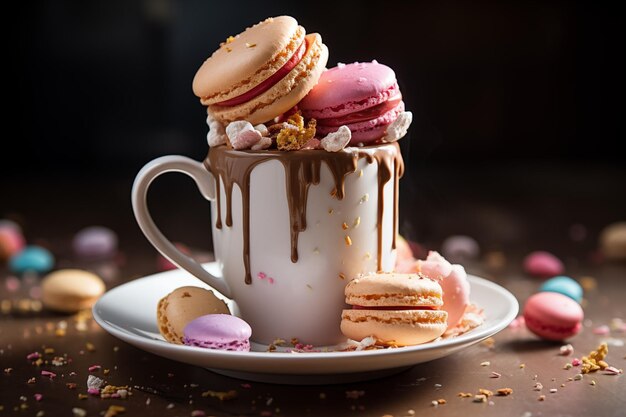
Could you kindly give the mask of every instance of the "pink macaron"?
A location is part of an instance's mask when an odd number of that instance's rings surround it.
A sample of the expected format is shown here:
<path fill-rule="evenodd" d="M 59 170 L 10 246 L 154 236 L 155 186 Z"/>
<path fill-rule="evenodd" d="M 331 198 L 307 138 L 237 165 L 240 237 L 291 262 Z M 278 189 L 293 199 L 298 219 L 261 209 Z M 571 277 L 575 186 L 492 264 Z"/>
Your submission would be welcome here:
<path fill-rule="evenodd" d="M 566 296 L 559 293 L 551 292 L 540 292 L 530 297 L 526 302 L 523 312 L 524 318 L 527 328 L 541 338 L 548 340 L 564 340 L 577 334 L 581 328 L 581 323 L 584 317 L 583 310 L 577 302 Z"/>
<path fill-rule="evenodd" d="M 343 124 L 351 130 L 351 145 L 376 143 L 384 136 L 388 126 L 398 118 L 399 114 L 404 111 L 404 105 L 394 71 L 385 65 L 373 61 L 368 63 L 341 64 L 324 72 L 318 83 L 300 103 L 298 107 L 306 118 L 315 118 L 317 122 L 317 133 L 322 136 L 337 131 Z"/>

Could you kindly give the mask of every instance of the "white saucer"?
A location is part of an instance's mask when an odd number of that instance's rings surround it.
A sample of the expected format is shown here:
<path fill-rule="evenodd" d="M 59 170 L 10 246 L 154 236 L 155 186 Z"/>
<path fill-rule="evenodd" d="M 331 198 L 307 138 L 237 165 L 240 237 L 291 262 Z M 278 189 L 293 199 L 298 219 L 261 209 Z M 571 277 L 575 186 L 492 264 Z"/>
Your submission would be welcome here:
<path fill-rule="evenodd" d="M 519 306 L 516 298 L 504 288 L 483 278 L 469 276 L 471 287 L 471 302 L 484 309 L 485 321 L 482 325 L 460 336 L 415 346 L 387 349 L 341 352 L 292 353 L 282 352 L 266 352 L 266 345 L 253 344 L 251 352 L 237 352 L 213 350 L 167 343 L 160 335 L 156 323 L 156 313 L 158 301 L 176 288 L 188 285 L 210 288 L 183 270 L 174 270 L 140 278 L 112 289 L 102 296 L 93 308 L 94 319 L 110 334 L 143 350 L 174 360 L 208 368 L 220 374 L 253 381 L 292 384 L 317 384 L 340 383 L 371 379 L 396 373 L 416 364 L 444 357 L 491 336 L 503 329 L 517 316 Z M 213 263 L 203 265 L 208 269 L 216 267 Z"/>

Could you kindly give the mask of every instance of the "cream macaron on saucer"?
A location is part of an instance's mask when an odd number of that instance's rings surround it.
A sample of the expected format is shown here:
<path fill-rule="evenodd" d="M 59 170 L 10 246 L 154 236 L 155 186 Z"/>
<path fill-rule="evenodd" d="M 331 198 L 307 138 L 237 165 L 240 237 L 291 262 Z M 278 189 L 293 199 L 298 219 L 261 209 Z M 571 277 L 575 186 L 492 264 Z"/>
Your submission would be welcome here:
<path fill-rule="evenodd" d="M 328 58 L 328 50 L 317 33 L 307 35 L 304 28 L 291 16 L 280 16 L 267 19 L 247 29 L 237 36 L 228 38 L 202 65 L 195 75 L 193 82 L 193 91 L 208 108 L 208 112 L 216 119 L 225 124 L 235 120 L 246 120 L 253 124 L 266 122 L 286 112 L 298 103 L 317 83 L 326 65 Z"/>
<path fill-rule="evenodd" d="M 225 302 L 215 296 L 213 291 L 193 286 L 185 286 L 176 289 L 161 299 L 157 306 L 157 322 L 159 331 L 164 338 L 169 342 L 177 344 L 183 344 L 184 329 L 187 324 L 198 317 L 210 314 L 231 314 Z"/>
<path fill-rule="evenodd" d="M 345 289 L 346 302 L 354 307 L 342 311 L 341 330 L 346 337 L 355 340 L 361 340 L 370 336 L 374 337 L 378 344 L 400 346 L 415 345 L 434 340 L 443 334 L 447 327 L 447 312 L 439 309 L 443 305 L 441 285 L 418 274 L 378 273 L 359 277 L 348 283 Z"/>

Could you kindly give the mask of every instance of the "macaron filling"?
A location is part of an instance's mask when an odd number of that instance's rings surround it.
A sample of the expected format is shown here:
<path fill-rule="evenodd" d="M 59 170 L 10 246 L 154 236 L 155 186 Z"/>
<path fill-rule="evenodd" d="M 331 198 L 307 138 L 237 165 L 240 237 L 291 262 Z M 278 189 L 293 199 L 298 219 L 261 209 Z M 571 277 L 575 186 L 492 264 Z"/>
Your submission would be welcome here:
<path fill-rule="evenodd" d="M 390 311 L 405 310 L 438 310 L 438 308 L 433 306 L 367 306 L 353 305 L 352 308 L 358 310 L 386 310 Z"/>
<path fill-rule="evenodd" d="M 214 104 L 217 106 L 234 106 L 242 104 L 249 101 L 262 94 L 274 86 L 290 72 L 294 68 L 299 64 L 308 48 L 309 46 L 306 37 L 304 40 L 292 56 L 282 67 L 269 77 L 251 89 L 244 93 L 231 99 L 216 103 Z"/>
<path fill-rule="evenodd" d="M 377 118 L 394 109 L 402 103 L 402 96 L 398 90 L 396 95 L 385 101 L 372 107 L 367 108 L 338 117 L 325 119 L 318 119 L 318 124 L 325 126 L 336 127 L 366 121 Z"/>
<path fill-rule="evenodd" d="M 199 340 L 184 338 L 183 341 L 184 345 L 193 346 L 211 349 L 233 351 L 250 351 L 250 345 L 249 340 L 236 340 L 229 342 L 220 342 Z"/>

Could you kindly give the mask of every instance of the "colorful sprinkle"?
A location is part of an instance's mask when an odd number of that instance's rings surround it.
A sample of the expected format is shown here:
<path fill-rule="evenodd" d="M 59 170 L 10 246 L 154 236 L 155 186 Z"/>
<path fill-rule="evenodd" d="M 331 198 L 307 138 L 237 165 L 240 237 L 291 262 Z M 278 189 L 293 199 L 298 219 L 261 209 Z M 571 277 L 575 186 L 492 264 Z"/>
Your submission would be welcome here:
<path fill-rule="evenodd" d="M 593 329 L 593 334 L 597 335 L 601 335 L 604 336 L 609 334 L 610 332 L 610 328 L 606 325 L 602 325 Z"/>

